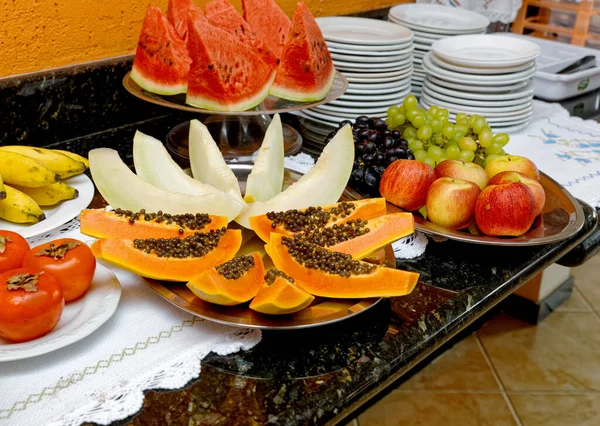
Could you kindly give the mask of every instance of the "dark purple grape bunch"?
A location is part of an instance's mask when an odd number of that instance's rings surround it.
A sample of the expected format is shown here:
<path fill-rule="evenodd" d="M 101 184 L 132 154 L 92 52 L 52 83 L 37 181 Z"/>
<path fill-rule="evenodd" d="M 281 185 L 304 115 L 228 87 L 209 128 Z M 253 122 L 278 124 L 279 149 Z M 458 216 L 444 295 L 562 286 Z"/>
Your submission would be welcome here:
<path fill-rule="evenodd" d="M 355 157 L 353 169 L 349 182 L 351 187 L 372 196 L 379 196 L 379 185 L 381 177 L 388 165 L 399 159 L 405 159 L 414 160 L 414 155 L 408 147 L 408 143 L 397 130 L 389 131 L 386 122 L 378 117 L 358 116 L 353 124 L 350 120 L 342 121 L 337 129 L 331 132 L 327 137 L 327 142 L 336 134 L 338 130 L 348 124 L 352 126 L 354 139 Z"/>

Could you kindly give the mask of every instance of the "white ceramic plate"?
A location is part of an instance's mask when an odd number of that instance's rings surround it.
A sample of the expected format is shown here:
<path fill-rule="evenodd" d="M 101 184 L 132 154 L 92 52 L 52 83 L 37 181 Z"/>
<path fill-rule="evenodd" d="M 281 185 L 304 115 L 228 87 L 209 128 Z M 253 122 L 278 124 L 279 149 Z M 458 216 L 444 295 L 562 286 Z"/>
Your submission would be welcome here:
<path fill-rule="evenodd" d="M 330 44 L 334 42 L 328 42 L 328 48 L 331 54 L 335 53 L 339 55 L 356 55 L 374 57 L 384 57 L 401 55 L 405 54 L 410 53 L 413 49 L 412 43 L 408 43 L 401 48 L 392 50 L 389 49 L 380 51 L 376 50 L 357 50 L 342 48 L 334 47 Z"/>
<path fill-rule="evenodd" d="M 533 99 L 533 94 L 516 99 L 506 100 L 493 100 L 489 99 L 485 100 L 479 100 L 465 99 L 459 96 L 461 95 L 450 96 L 436 92 L 429 87 L 430 82 L 425 81 L 423 85 L 423 92 L 427 94 L 429 97 L 434 98 L 443 102 L 450 102 L 457 105 L 462 105 L 478 107 L 492 106 L 496 107 L 500 107 L 525 104 Z"/>
<path fill-rule="evenodd" d="M 347 120 L 353 120 L 357 117 L 361 115 L 365 115 L 365 113 L 359 110 L 354 110 L 349 112 L 343 113 L 323 112 L 319 111 L 315 111 L 312 109 L 306 109 L 301 111 L 312 118 L 317 118 L 328 123 L 329 124 L 333 124 L 337 127 L 340 121 Z M 387 108 L 382 108 L 377 110 L 383 112 L 379 113 L 368 113 L 371 115 L 377 116 L 383 119 L 383 118 L 387 117 Z"/>
<path fill-rule="evenodd" d="M 59 227 L 79 215 L 81 210 L 87 208 L 94 196 L 94 186 L 88 175 L 83 174 L 64 180 L 64 182 L 78 190 L 79 195 L 76 199 L 63 202 L 57 206 L 48 208 L 46 207 L 42 208 L 46 216 L 46 219 L 36 224 L 19 224 L 13 223 L 0 219 L 0 228 L 6 230 L 17 232 L 25 238 L 28 238 L 39 235 Z"/>
<path fill-rule="evenodd" d="M 418 43 L 424 45 L 430 45 L 437 41 L 439 39 L 436 39 L 425 37 L 415 35 L 413 40 L 414 40 L 415 43 Z"/>
<path fill-rule="evenodd" d="M 516 133 L 522 130 L 528 126 L 530 122 L 529 119 L 528 120 L 520 124 L 515 125 L 511 126 L 494 126 L 496 125 L 491 126 L 493 132 L 496 133 L 504 133 L 511 134 Z"/>
<path fill-rule="evenodd" d="M 488 34 L 482 35 L 462 35 L 436 41 L 432 46 L 432 50 L 445 61 L 464 66 L 471 66 L 493 68 L 516 66 L 532 61 L 540 54 L 540 48 L 537 44 L 518 38 L 505 37 Z"/>
<path fill-rule="evenodd" d="M 114 313 L 118 305 L 121 294 L 121 286 L 115 275 L 101 264 L 97 264 L 95 274 L 90 288 L 86 294 L 78 300 L 66 304 L 60 320 L 56 327 L 48 334 L 32 341 L 21 343 L 12 343 L 0 338 L 0 362 L 17 360 L 29 358 L 51 352 L 76 342 L 88 336 L 106 322 Z"/>
<path fill-rule="evenodd" d="M 428 88 L 438 93 L 453 97 L 457 97 L 463 99 L 486 101 L 487 100 L 496 102 L 496 101 L 520 99 L 533 95 L 535 89 L 534 82 L 530 81 L 523 89 L 512 92 L 504 93 L 481 93 L 469 92 L 462 90 L 455 90 L 444 87 L 434 83 L 431 79 L 427 79 L 426 84 Z"/>
<path fill-rule="evenodd" d="M 412 72 L 412 68 L 408 68 L 402 72 L 399 76 L 392 76 L 375 78 L 371 77 L 359 77 L 347 78 L 350 84 L 356 83 L 361 84 L 365 84 L 378 82 L 383 83 L 393 83 L 397 82 L 401 80 L 408 79 L 410 78 Z"/>
<path fill-rule="evenodd" d="M 350 51 L 362 54 L 370 54 L 374 55 L 385 54 L 391 51 L 404 50 L 412 46 L 412 39 L 391 45 L 363 45 L 325 40 L 328 48 L 338 49 L 346 51 Z"/>
<path fill-rule="evenodd" d="M 524 81 L 519 83 L 513 84 L 489 86 L 469 85 L 447 81 L 443 79 L 440 79 L 430 74 L 426 78 L 440 86 L 453 89 L 481 94 L 492 93 L 504 93 L 522 90 L 529 86 L 533 81 Z"/>
<path fill-rule="evenodd" d="M 413 44 L 414 46 L 415 51 L 425 53 L 431 50 L 431 44 L 418 43 L 416 42 Z"/>
<path fill-rule="evenodd" d="M 348 62 L 339 60 L 334 60 L 335 67 L 342 70 L 346 69 L 355 68 L 378 71 L 376 70 L 384 70 L 404 68 L 407 65 L 412 63 L 412 58 L 409 56 L 405 58 L 400 60 L 399 60 L 382 64 L 380 63 L 373 63 L 369 62 L 363 63 Z"/>
<path fill-rule="evenodd" d="M 375 80 L 381 82 L 386 81 L 382 79 L 391 78 L 397 80 L 399 76 L 402 76 L 406 74 L 410 71 L 412 71 L 412 64 L 405 68 L 393 71 L 382 72 L 378 72 L 374 69 L 373 72 L 359 72 L 347 71 L 341 72 L 346 76 L 350 82 L 358 82 L 357 79 L 367 79 L 370 81 Z"/>
<path fill-rule="evenodd" d="M 343 116 L 347 114 L 356 115 L 355 111 L 359 112 L 358 115 L 365 114 L 376 114 L 387 113 L 387 109 L 391 106 L 397 104 L 404 99 L 404 97 L 410 93 L 410 88 L 407 87 L 404 91 L 397 94 L 397 98 L 394 100 L 383 101 L 379 102 L 367 103 L 360 101 L 355 101 L 348 105 L 340 105 L 324 104 L 317 107 L 311 108 L 311 110 L 326 114 L 338 114 Z"/>
<path fill-rule="evenodd" d="M 423 95 L 423 100 L 431 105 L 437 105 L 441 107 L 446 108 L 451 112 L 464 112 L 470 115 L 473 114 L 480 114 L 486 117 L 504 117 L 506 118 L 516 116 L 521 116 L 531 111 L 532 109 L 532 100 L 526 100 L 521 104 L 503 107 L 497 107 L 491 106 L 487 107 L 465 106 L 456 104 L 452 102 L 448 102 L 433 98 L 424 92 Z"/>
<path fill-rule="evenodd" d="M 383 66 L 388 63 L 393 63 L 407 60 L 412 60 L 412 55 L 411 57 L 410 52 L 402 55 L 388 56 L 361 56 L 357 55 L 337 54 L 331 52 L 331 56 L 336 64 L 340 61 L 354 64 L 354 66 L 360 66 L 364 63 L 374 64 L 377 63 L 381 64 Z"/>
<path fill-rule="evenodd" d="M 413 4 L 412 3 L 394 6 L 390 10 L 388 15 L 398 21 L 404 22 L 430 29 L 436 32 L 442 30 L 455 32 L 480 31 L 484 29 L 490 24 L 490 20 L 484 16 L 469 10 L 438 5 L 424 4 Z"/>
<path fill-rule="evenodd" d="M 460 82 L 464 84 L 484 85 L 513 84 L 532 79 L 536 71 L 535 63 L 529 68 L 523 71 L 513 73 L 494 75 L 485 75 L 469 74 L 446 70 L 434 64 L 431 59 L 431 51 L 423 58 L 423 66 L 426 71 L 433 75 L 443 79 L 455 82 Z"/>
<path fill-rule="evenodd" d="M 371 109 L 369 108 L 387 107 L 400 104 L 408 93 L 410 93 L 410 89 L 408 87 L 401 92 L 394 94 L 394 98 L 388 99 L 382 99 L 380 98 L 376 100 L 371 99 L 369 100 L 365 99 L 355 100 L 347 100 L 339 98 L 324 105 L 327 106 L 338 106 L 341 108 Z"/>
<path fill-rule="evenodd" d="M 363 89 L 356 89 L 351 92 L 346 92 L 343 96 L 337 99 L 348 100 L 385 100 L 395 98 L 397 93 L 401 92 L 411 84 L 410 80 L 406 80 L 402 85 L 395 86 L 382 89 L 377 89 L 372 91 Z"/>
<path fill-rule="evenodd" d="M 381 83 L 377 81 L 370 80 L 370 84 L 349 83 L 348 90 L 354 90 L 352 91 L 360 90 L 364 90 L 368 92 L 375 91 L 382 89 L 395 88 L 404 85 L 410 78 L 411 72 L 407 72 L 405 76 L 395 81 Z M 342 97 L 346 97 L 345 93 Z"/>
<path fill-rule="evenodd" d="M 380 20 L 366 18 L 352 17 L 324 17 L 316 19 L 325 40 L 344 43 L 349 43 L 361 45 L 395 45 L 412 39 L 412 32 L 407 28 Z"/>
<path fill-rule="evenodd" d="M 461 73 L 476 74 L 486 75 L 493 74 L 504 74 L 513 73 L 526 70 L 534 66 L 535 66 L 535 61 L 527 62 L 521 65 L 511 67 L 495 68 L 462 67 L 442 60 L 434 54 L 431 54 L 429 59 L 436 65 L 444 69 Z"/>
<path fill-rule="evenodd" d="M 482 34 L 486 33 L 486 28 L 481 29 L 473 31 L 455 31 L 439 29 L 440 28 L 433 30 L 433 29 L 416 24 L 405 22 L 400 21 L 388 16 L 388 21 L 405 27 L 411 30 L 414 35 L 417 31 L 425 33 L 430 32 L 434 32 L 445 37 L 458 35 L 471 34 Z"/>

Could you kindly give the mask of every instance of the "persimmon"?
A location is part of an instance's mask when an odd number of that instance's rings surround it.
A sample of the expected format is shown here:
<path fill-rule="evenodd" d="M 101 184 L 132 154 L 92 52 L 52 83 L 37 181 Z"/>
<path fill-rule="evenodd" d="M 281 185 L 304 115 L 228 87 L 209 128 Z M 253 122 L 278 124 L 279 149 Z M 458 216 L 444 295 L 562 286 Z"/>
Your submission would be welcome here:
<path fill-rule="evenodd" d="M 0 230 L 0 273 L 21 267 L 25 255 L 29 250 L 29 245 L 25 239 L 20 235 L 14 232 L 5 230 Z"/>

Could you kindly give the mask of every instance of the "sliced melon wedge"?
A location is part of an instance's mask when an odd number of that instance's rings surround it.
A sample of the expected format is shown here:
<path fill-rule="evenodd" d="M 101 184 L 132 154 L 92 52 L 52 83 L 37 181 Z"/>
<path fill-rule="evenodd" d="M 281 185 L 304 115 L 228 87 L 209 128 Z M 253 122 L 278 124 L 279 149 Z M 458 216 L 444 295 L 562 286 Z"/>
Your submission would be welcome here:
<path fill-rule="evenodd" d="M 324 149 L 316 163 L 312 169 L 284 191 L 266 202 L 256 202 L 249 204 L 239 216 L 235 219 L 237 223 L 247 228 L 251 228 L 248 219 L 249 217 L 262 215 L 272 211 L 281 211 L 306 208 L 313 206 L 332 204 L 338 201 L 345 189 L 352 170 L 354 159 L 354 147 L 351 127 L 347 125 L 340 129 Z"/>
<path fill-rule="evenodd" d="M 94 183 L 105 200 L 114 208 L 136 211 L 143 209 L 149 212 L 157 212 L 161 210 L 166 213 L 174 214 L 201 213 L 224 216 L 231 220 L 239 214 L 243 207 L 242 203 L 222 191 L 201 195 L 192 195 L 168 191 L 155 187 L 132 172 L 121 159 L 117 151 L 106 148 L 99 148 L 89 151 L 90 169 Z"/>
<path fill-rule="evenodd" d="M 227 165 L 217 145 L 207 127 L 198 120 L 191 120 L 188 141 L 189 156 L 193 177 L 203 183 L 208 184 L 233 196 L 243 202 L 238 181 L 234 173 Z"/>
<path fill-rule="evenodd" d="M 220 192 L 220 190 L 212 186 L 199 181 L 186 174 L 172 158 L 162 143 L 156 139 L 137 130 L 133 139 L 133 157 L 136 174 L 148 183 L 166 191 L 177 192 L 194 195 L 201 195 Z"/>
<path fill-rule="evenodd" d="M 284 171 L 284 148 L 283 131 L 280 116 L 276 114 L 266 131 L 264 139 L 259 150 L 251 173 L 248 177 L 246 184 L 245 200 L 248 202 L 262 201 L 267 201 L 279 194 L 282 191 Z"/>

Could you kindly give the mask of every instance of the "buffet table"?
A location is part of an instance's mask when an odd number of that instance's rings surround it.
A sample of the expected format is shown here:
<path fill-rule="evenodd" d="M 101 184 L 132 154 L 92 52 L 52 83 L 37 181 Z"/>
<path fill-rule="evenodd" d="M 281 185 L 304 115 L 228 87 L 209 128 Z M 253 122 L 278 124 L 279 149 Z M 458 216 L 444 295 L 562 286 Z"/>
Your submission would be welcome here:
<path fill-rule="evenodd" d="M 567 254 L 575 247 L 583 244 L 588 252 L 597 249 L 599 233 L 596 210 L 582 202 L 585 214 L 585 226 L 575 237 L 552 245 L 516 248 L 485 247 L 450 241 L 440 242 L 429 241 L 424 255 L 410 260 L 397 260 L 397 268 L 421 272 L 421 282 L 410 296 L 385 300 L 365 313 L 338 324 L 310 329 L 282 332 L 263 331 L 261 342 L 249 350 L 227 355 L 208 354 L 193 370 L 192 379 L 183 389 L 172 391 L 152 390 L 146 393 L 143 408 L 138 414 L 124 413 L 112 425 L 171 424 L 314 424 L 341 424 L 396 382 L 407 376 L 413 367 L 441 348 L 532 277 Z M 52 145 L 56 147 L 82 153 L 96 147 L 111 147 L 119 150 L 122 157 L 131 163 L 131 139 L 136 129 L 161 138 L 175 125 L 190 117 L 183 114 L 172 114 L 167 116 Z M 91 205 L 99 208 L 104 203 L 98 195 Z M 166 366 L 169 360 L 161 359 L 155 362 Z M 293 125 L 296 117 L 286 117 Z M 167 303 L 156 297 L 156 303 Z"/>

